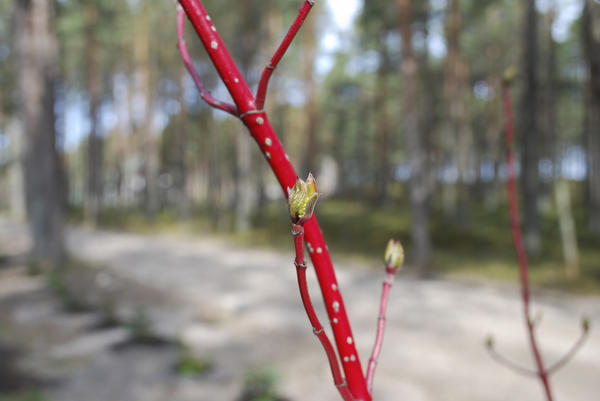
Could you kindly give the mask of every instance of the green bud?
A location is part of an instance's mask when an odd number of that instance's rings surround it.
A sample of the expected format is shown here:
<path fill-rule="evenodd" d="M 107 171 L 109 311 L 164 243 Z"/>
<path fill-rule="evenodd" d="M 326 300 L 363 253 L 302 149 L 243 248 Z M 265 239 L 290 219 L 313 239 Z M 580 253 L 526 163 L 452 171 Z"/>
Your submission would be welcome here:
<path fill-rule="evenodd" d="M 494 347 L 494 338 L 492 336 L 488 336 L 486 339 L 485 344 L 488 349 L 493 349 Z"/>
<path fill-rule="evenodd" d="M 313 176 L 309 173 L 306 182 L 298 178 L 293 188 L 288 188 L 288 201 L 289 211 L 291 219 L 294 224 L 302 224 L 312 217 L 316 203 L 318 199 L 319 195 L 317 191 L 316 182 Z"/>
<path fill-rule="evenodd" d="M 511 86 L 512 84 L 515 80 L 518 74 L 518 73 L 517 69 L 513 66 L 508 66 L 510 67 L 506 68 L 503 74 L 502 79 L 504 85 L 507 86 Z"/>
<path fill-rule="evenodd" d="M 388 267 L 395 269 L 399 269 L 402 265 L 404 260 L 404 251 L 402 246 L 400 242 L 392 239 L 391 238 L 388 242 L 385 252 L 384 260 Z"/>
<path fill-rule="evenodd" d="M 582 320 L 582 328 L 584 332 L 588 332 L 590 328 L 590 323 L 589 318 L 585 317 L 583 317 Z"/>

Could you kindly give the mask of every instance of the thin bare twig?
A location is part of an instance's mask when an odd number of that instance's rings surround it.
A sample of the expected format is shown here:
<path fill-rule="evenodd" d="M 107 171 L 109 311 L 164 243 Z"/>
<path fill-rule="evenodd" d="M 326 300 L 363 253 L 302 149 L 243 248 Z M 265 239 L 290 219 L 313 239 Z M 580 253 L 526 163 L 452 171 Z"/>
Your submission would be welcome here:
<path fill-rule="evenodd" d="M 385 328 L 387 301 L 388 303 L 389 293 L 393 283 L 395 270 L 388 265 L 386 269 L 387 276 L 382 286 L 382 291 L 376 336 L 371 356 L 369 360 L 366 377 L 368 391 L 372 394 L 374 375 L 376 367 L 381 350 Z"/>
<path fill-rule="evenodd" d="M 294 237 L 295 250 L 296 252 L 295 263 L 299 288 L 303 305 L 313 329 L 313 332 L 321 342 L 327 356 L 334 381 L 336 387 L 345 401 L 352 401 L 354 400 L 341 373 L 336 353 L 317 316 L 311 301 L 306 278 L 306 264 L 304 260 L 304 227 L 299 224 L 294 224 L 292 230 Z"/>
<path fill-rule="evenodd" d="M 185 12 L 179 3 L 177 6 L 177 29 L 178 41 L 177 46 L 185 66 L 193 80 L 203 100 L 212 107 L 222 110 L 237 117 L 239 113 L 235 105 L 220 101 L 214 98 L 210 92 L 205 88 L 200 79 L 198 74 L 193 65 L 187 47 L 184 36 L 185 16 Z"/>
<path fill-rule="evenodd" d="M 299 11 L 297 16 L 278 48 L 272 57 L 269 63 L 265 68 L 260 79 L 256 96 L 256 106 L 258 110 L 263 109 L 266 97 L 270 77 L 291 44 L 313 6 L 316 0 L 305 0 Z"/>
<path fill-rule="evenodd" d="M 539 377 L 539 374 L 535 371 L 521 366 L 509 360 L 502 355 L 495 351 L 494 347 L 487 347 L 488 351 L 493 359 L 497 361 L 497 362 L 518 373 L 521 374 L 532 377 Z"/>
<path fill-rule="evenodd" d="M 550 375 L 556 372 L 572 359 L 572 358 L 577 352 L 585 342 L 589 334 L 589 330 L 584 329 L 580 336 L 565 355 L 551 366 L 547 369 L 548 375 Z"/>

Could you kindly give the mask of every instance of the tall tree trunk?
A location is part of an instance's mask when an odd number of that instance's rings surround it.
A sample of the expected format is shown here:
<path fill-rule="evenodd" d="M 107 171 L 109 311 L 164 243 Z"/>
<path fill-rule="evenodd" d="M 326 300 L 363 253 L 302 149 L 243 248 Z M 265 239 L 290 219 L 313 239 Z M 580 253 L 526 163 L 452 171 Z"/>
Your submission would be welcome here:
<path fill-rule="evenodd" d="M 450 0 L 446 25 L 446 35 L 448 46 L 445 86 L 446 104 L 448 108 L 448 119 L 450 127 L 446 133 L 450 138 L 450 149 L 445 149 L 455 157 L 450 157 L 450 164 L 455 166 L 458 172 L 456 184 L 449 183 L 445 185 L 456 185 L 456 189 L 450 189 L 451 196 L 449 201 L 455 202 L 454 206 L 453 217 L 458 224 L 463 225 L 468 224 L 469 182 L 469 173 L 474 170 L 473 151 L 473 136 L 469 121 L 468 110 L 469 83 L 468 79 L 468 68 L 461 51 L 460 40 L 462 25 L 459 0 Z"/>
<path fill-rule="evenodd" d="M 390 68 L 390 61 L 385 42 L 382 38 L 379 48 L 379 55 L 380 61 L 376 76 L 376 82 L 375 107 L 374 109 L 376 121 L 375 145 L 376 155 L 375 184 L 375 201 L 380 204 L 385 203 L 388 197 L 388 186 L 390 178 L 391 163 L 390 162 L 390 120 L 387 111 L 387 105 L 389 100 L 388 83 L 387 79 Z"/>
<path fill-rule="evenodd" d="M 90 129 L 88 141 L 87 186 L 85 208 L 85 215 L 87 222 L 93 225 L 97 223 L 98 215 L 101 207 L 103 187 L 102 179 L 103 163 L 103 139 L 100 132 L 100 123 L 99 108 L 102 98 L 102 85 L 99 67 L 98 53 L 98 49 L 96 37 L 97 25 L 97 9 L 94 2 L 88 2 L 85 6 L 84 16 L 86 24 L 85 41 L 86 41 L 85 52 L 85 58 L 87 73 L 87 86 L 89 98 L 89 111 Z"/>
<path fill-rule="evenodd" d="M 583 33 L 585 54 L 588 67 L 588 80 L 586 98 L 586 119 L 587 123 L 586 132 L 587 145 L 589 210 L 590 216 L 590 229 L 596 236 L 600 237 L 600 4 L 592 0 L 586 0 L 583 17 Z"/>
<path fill-rule="evenodd" d="M 9 209 L 11 217 L 19 221 L 25 220 L 26 214 L 26 207 L 24 189 L 24 162 L 23 155 L 24 151 L 23 136 L 23 124 L 16 118 L 10 120 L 7 128 L 7 132 L 11 146 L 10 147 L 11 152 L 8 170 Z"/>
<path fill-rule="evenodd" d="M 539 140 L 538 123 L 538 93 L 537 52 L 538 48 L 537 31 L 537 14 L 535 0 L 527 0 L 524 18 L 523 55 L 524 89 L 521 104 L 521 129 L 520 133 L 521 141 L 521 181 L 524 209 L 524 233 L 525 245 L 529 253 L 534 255 L 540 252 L 540 218 L 538 208 L 538 197 L 540 186 L 538 171 L 539 154 L 538 149 L 541 145 Z"/>
<path fill-rule="evenodd" d="M 402 40 L 402 55 L 401 72 L 403 80 L 403 110 L 405 125 L 405 133 L 407 140 L 407 149 L 409 156 L 411 170 L 410 187 L 410 199 L 412 220 L 411 225 L 411 234 L 414 258 L 414 263 L 422 274 L 426 273 L 430 265 L 431 247 L 428 226 L 428 201 L 426 173 L 426 153 L 422 139 L 419 133 L 418 122 L 419 118 L 416 86 L 417 66 L 412 44 L 412 0 L 396 0 L 397 10 L 399 14 L 399 28 Z"/>
<path fill-rule="evenodd" d="M 315 18 L 308 18 L 304 25 L 302 38 L 303 70 L 303 75 L 305 91 L 304 128 L 305 147 L 302 166 L 304 175 L 309 172 L 316 172 L 318 167 L 316 164 L 319 146 L 317 133 L 318 127 L 318 108 L 314 66 L 315 66 L 316 45 Z"/>
<path fill-rule="evenodd" d="M 151 64 L 150 51 L 150 38 L 148 30 L 150 21 L 149 12 L 150 6 L 146 5 L 140 10 L 139 24 L 136 28 L 135 56 L 137 65 L 138 93 L 144 101 L 144 119 L 141 125 L 141 132 L 138 133 L 141 144 L 142 172 L 145 183 L 143 194 L 143 207 L 147 219 L 153 219 L 160 208 L 158 180 L 159 168 L 158 139 L 153 131 L 152 123 L 153 117 L 153 100 L 155 75 Z"/>
<path fill-rule="evenodd" d="M 177 118 L 177 129 L 175 130 L 174 151 L 175 168 L 174 175 L 174 188 L 176 192 L 176 202 L 180 218 L 186 219 L 189 215 L 190 209 L 190 204 L 186 189 L 187 181 L 187 169 L 186 150 L 188 145 L 187 124 L 186 124 L 188 112 L 184 96 L 185 88 L 183 84 L 187 73 L 182 65 L 178 79 L 178 99 L 180 107 L 180 112 Z"/>
<path fill-rule="evenodd" d="M 549 17 L 549 22 L 547 31 L 548 43 L 547 77 L 548 81 L 546 97 L 546 126 L 547 142 L 551 143 L 549 147 L 554 155 L 554 192 L 561 236 L 561 241 L 565 266 L 565 273 L 568 278 L 576 278 L 579 274 L 579 261 L 575 222 L 572 214 L 568 182 L 562 177 L 560 169 L 561 155 L 560 141 L 557 135 L 557 113 L 556 102 L 558 95 L 557 87 L 559 78 L 557 69 L 556 44 L 552 35 L 552 30 L 555 19 L 555 4 L 553 1 Z"/>
<path fill-rule="evenodd" d="M 26 135 L 25 146 L 25 183 L 27 212 L 33 239 L 32 262 L 41 268 L 58 267 L 66 256 L 63 228 L 63 206 L 61 192 L 63 172 L 56 146 L 56 138 L 54 108 L 54 88 L 57 71 L 57 46 L 54 26 L 55 18 L 54 0 L 18 0 L 16 18 L 18 49 L 20 50 L 19 83 L 21 97 L 21 114 Z"/>

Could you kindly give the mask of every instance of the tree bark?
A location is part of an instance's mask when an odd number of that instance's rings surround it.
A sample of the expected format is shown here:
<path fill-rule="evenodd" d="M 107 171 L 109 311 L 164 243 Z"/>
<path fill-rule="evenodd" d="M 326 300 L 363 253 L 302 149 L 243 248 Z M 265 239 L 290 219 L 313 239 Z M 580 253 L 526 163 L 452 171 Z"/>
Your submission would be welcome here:
<path fill-rule="evenodd" d="M 99 67 L 98 52 L 97 42 L 96 38 L 98 11 L 94 2 L 88 2 L 85 6 L 84 16 L 86 24 L 85 37 L 86 44 L 85 49 L 85 59 L 87 74 L 87 85 L 89 100 L 89 104 L 88 117 L 90 121 L 90 130 L 88 139 L 87 182 L 87 186 L 85 208 L 85 215 L 87 222 L 93 225 L 97 223 L 98 215 L 101 207 L 103 187 L 102 179 L 103 163 L 103 139 L 100 132 L 100 122 L 99 109 L 102 98 L 102 85 Z"/>
<path fill-rule="evenodd" d="M 584 51 L 588 69 L 588 78 L 586 98 L 586 126 L 588 189 L 590 220 L 589 218 L 590 229 L 596 236 L 600 237 L 600 4 L 592 0 L 586 0 L 582 22 L 583 31 Z"/>
<path fill-rule="evenodd" d="M 445 210 L 453 213 L 454 220 L 460 225 L 468 224 L 469 196 L 469 173 L 474 170 L 473 151 L 473 133 L 469 122 L 468 109 L 469 84 L 468 67 L 461 51 L 460 38 L 462 27 L 462 19 L 460 13 L 460 0 L 451 0 L 449 6 L 446 27 L 446 34 L 448 49 L 446 68 L 445 90 L 449 129 L 445 134 L 451 140 L 445 142 L 451 146 L 446 151 L 450 152 L 449 164 L 455 166 L 458 174 L 456 183 L 446 183 L 445 186 L 455 186 L 455 188 L 447 188 L 449 194 L 447 207 L 453 207 L 454 210 Z"/>
<path fill-rule="evenodd" d="M 57 72 L 57 45 L 54 25 L 55 17 L 54 0 L 17 0 L 16 22 L 19 57 L 19 84 L 21 96 L 20 110 L 25 132 L 25 154 L 24 158 L 26 206 L 33 240 L 32 261 L 39 268 L 51 268 L 60 266 L 66 255 L 63 231 L 63 205 L 60 191 L 63 173 L 56 145 L 56 137 L 54 107 L 54 88 Z"/>
<path fill-rule="evenodd" d="M 316 45 L 315 19 L 310 17 L 304 24 L 303 34 L 301 43 L 304 63 L 303 68 L 303 75 L 305 90 L 304 127 L 305 146 L 302 167 L 305 174 L 317 171 L 317 155 L 319 147 L 317 132 L 318 128 L 318 112 L 317 95 L 314 70 L 315 62 Z"/>
<path fill-rule="evenodd" d="M 524 216 L 523 227 L 525 243 L 528 252 L 534 255 L 540 252 L 540 218 L 538 208 L 538 197 L 540 186 L 538 171 L 539 154 L 538 149 L 541 145 L 539 140 L 538 123 L 538 94 L 537 51 L 538 47 L 537 32 L 537 14 L 535 0 L 527 0 L 524 20 L 523 53 L 523 64 L 524 88 L 521 105 L 521 181 L 524 209 Z"/>
<path fill-rule="evenodd" d="M 376 76 L 375 110 L 376 126 L 376 141 L 375 145 L 376 153 L 375 186 L 375 201 L 379 204 L 384 204 L 388 197 L 388 186 L 391 174 L 390 152 L 390 120 L 387 111 L 387 106 L 389 99 L 388 84 L 387 79 L 390 68 L 390 61 L 388 52 L 383 38 L 378 49 L 380 61 Z"/>
<path fill-rule="evenodd" d="M 550 12 L 547 32 L 548 42 L 547 78 L 548 80 L 546 98 L 546 133 L 549 151 L 554 154 L 554 191 L 556 207 L 558 217 L 565 268 L 565 275 L 569 278 L 575 278 L 579 276 L 579 256 L 575 223 L 571 209 L 570 192 L 568 182 L 562 177 L 560 169 L 561 155 L 560 141 L 556 131 L 557 123 L 557 111 L 556 102 L 558 94 L 557 85 L 559 79 L 556 52 L 556 44 L 552 35 L 552 30 L 555 19 L 555 4 L 553 3 Z"/>
<path fill-rule="evenodd" d="M 402 54 L 401 71 L 403 82 L 403 110 L 405 125 L 405 132 L 411 170 L 410 185 L 410 200 L 412 220 L 411 231 L 414 259 L 414 263 L 421 274 L 426 274 L 430 265 L 431 247 L 428 226 L 428 199 L 426 173 L 426 153 L 418 125 L 419 115 L 417 107 L 418 103 L 416 86 L 417 66 L 412 44 L 412 0 L 396 0 L 396 4 L 399 15 L 399 28 L 402 40 Z"/>

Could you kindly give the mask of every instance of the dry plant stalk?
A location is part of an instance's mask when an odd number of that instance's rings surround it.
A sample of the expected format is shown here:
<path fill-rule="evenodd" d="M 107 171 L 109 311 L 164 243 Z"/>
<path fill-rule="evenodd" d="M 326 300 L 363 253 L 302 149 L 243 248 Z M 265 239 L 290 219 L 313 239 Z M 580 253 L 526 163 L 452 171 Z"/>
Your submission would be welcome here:
<path fill-rule="evenodd" d="M 544 363 L 539 347 L 535 329 L 536 322 L 531 318 L 530 303 L 530 291 L 528 265 L 528 261 L 521 232 L 518 204 L 514 150 L 514 125 L 510 87 L 516 75 L 516 71 L 510 67 L 505 73 L 503 81 L 503 107 L 505 118 L 505 130 L 507 169 L 507 183 L 511 230 L 518 261 L 523 312 L 529 343 L 535 362 L 535 370 L 523 367 L 509 360 L 497 352 L 494 347 L 494 342 L 492 338 L 488 338 L 486 345 L 491 355 L 495 360 L 518 373 L 539 378 L 543 388 L 547 401 L 553 401 L 553 395 L 550 385 L 549 377 L 569 361 L 583 344 L 589 333 L 589 322 L 586 318 L 582 318 L 582 333 L 570 350 L 554 364 L 549 367 Z"/>

